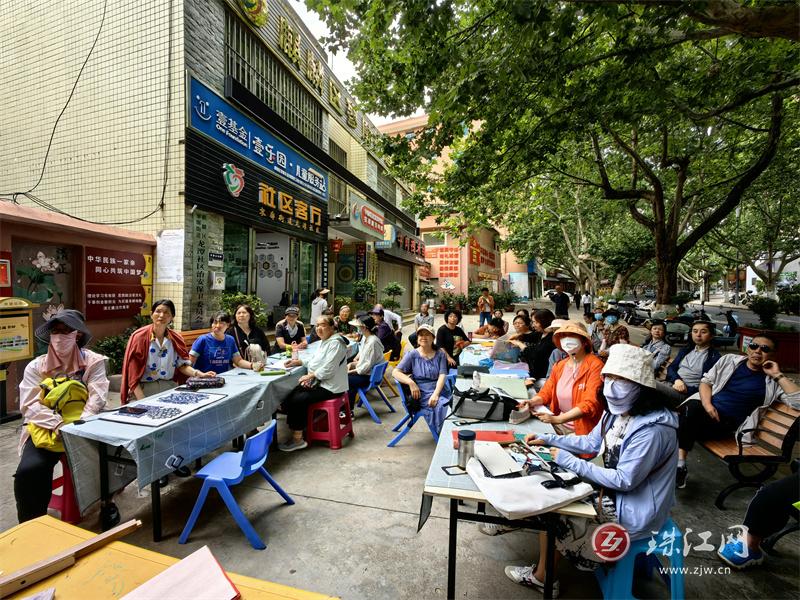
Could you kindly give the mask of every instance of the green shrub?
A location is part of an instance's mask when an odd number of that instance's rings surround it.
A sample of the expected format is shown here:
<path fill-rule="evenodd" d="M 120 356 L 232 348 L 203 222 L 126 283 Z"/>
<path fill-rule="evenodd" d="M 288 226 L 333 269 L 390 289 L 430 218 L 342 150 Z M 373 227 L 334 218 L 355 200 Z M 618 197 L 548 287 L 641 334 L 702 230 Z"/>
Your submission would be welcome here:
<path fill-rule="evenodd" d="M 389 297 L 389 299 L 383 299 L 382 304 L 391 310 L 399 308 L 400 304 L 395 300 L 396 296 L 399 296 L 405 293 L 406 288 L 396 281 L 391 281 L 382 289 L 382 293 Z"/>
<path fill-rule="evenodd" d="M 446 310 L 452 309 L 456 308 L 456 298 L 454 294 L 450 292 L 444 292 L 440 297 L 440 301 Z"/>
<path fill-rule="evenodd" d="M 748 308 L 759 317 L 760 325 L 766 329 L 775 329 L 777 323 L 776 318 L 779 311 L 779 302 L 775 299 L 764 296 L 755 296 L 751 301 Z"/>
<path fill-rule="evenodd" d="M 351 313 L 355 313 L 353 303 L 353 299 L 350 297 L 338 295 L 334 297 L 334 310 L 337 315 L 342 306 L 349 306 L 351 309 Z"/>
<path fill-rule="evenodd" d="M 800 314 L 800 284 L 795 284 L 784 288 L 778 289 L 777 293 L 779 301 L 779 309 L 781 313 L 792 314 Z"/>
<path fill-rule="evenodd" d="M 421 287 L 420 291 L 420 295 L 422 298 L 427 300 L 436 297 L 437 295 L 436 289 L 430 284 L 426 284 Z"/>
<path fill-rule="evenodd" d="M 670 303 L 677 305 L 684 305 L 688 303 L 693 299 L 693 295 L 688 292 L 681 292 L 674 295 L 671 299 Z"/>
<path fill-rule="evenodd" d="M 381 300 L 381 303 L 385 309 L 391 310 L 395 310 L 400 308 L 400 304 L 392 298 L 385 298 Z"/>
<path fill-rule="evenodd" d="M 111 373 L 116 374 L 121 373 L 127 343 L 132 333 L 141 327 L 151 324 L 152 321 L 150 315 L 136 315 L 133 320 L 134 324 L 126 329 L 120 334 L 105 337 L 98 340 L 92 346 L 93 350 L 105 356 L 109 359 L 109 369 Z"/>
<path fill-rule="evenodd" d="M 353 291 L 355 300 L 359 302 L 359 308 L 368 309 L 373 305 L 375 297 L 377 293 L 377 286 L 373 281 L 366 279 L 358 279 L 353 282 Z"/>
<path fill-rule="evenodd" d="M 248 304 L 254 311 L 256 318 L 256 323 L 258 327 L 263 328 L 267 327 L 268 315 L 265 313 L 267 308 L 261 299 L 256 294 L 247 294 L 240 292 L 234 293 L 223 293 L 220 306 L 220 309 L 230 314 L 232 319 L 235 321 L 234 311 L 239 304 Z"/>

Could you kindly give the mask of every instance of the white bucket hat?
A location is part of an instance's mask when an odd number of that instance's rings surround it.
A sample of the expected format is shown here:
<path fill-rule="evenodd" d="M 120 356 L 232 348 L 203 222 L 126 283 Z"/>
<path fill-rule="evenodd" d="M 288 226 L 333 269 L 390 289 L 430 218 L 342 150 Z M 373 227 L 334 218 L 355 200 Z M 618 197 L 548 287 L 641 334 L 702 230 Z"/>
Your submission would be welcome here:
<path fill-rule="evenodd" d="M 618 376 L 650 388 L 656 388 L 656 383 L 652 363 L 653 354 L 639 347 L 627 344 L 615 344 L 609 348 L 609 356 L 606 363 L 601 372 L 604 376 L 609 374 Z"/>

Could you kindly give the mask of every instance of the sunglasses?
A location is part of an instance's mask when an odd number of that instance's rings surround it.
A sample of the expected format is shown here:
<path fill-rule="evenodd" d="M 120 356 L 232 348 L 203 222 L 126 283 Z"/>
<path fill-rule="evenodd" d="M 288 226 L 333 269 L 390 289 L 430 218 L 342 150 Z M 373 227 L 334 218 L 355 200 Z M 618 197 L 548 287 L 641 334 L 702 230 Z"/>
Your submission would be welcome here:
<path fill-rule="evenodd" d="M 768 353 L 775 351 L 773 350 L 775 349 L 770 346 L 751 342 L 748 344 L 748 348 L 755 351 L 759 349 L 763 352 Z"/>

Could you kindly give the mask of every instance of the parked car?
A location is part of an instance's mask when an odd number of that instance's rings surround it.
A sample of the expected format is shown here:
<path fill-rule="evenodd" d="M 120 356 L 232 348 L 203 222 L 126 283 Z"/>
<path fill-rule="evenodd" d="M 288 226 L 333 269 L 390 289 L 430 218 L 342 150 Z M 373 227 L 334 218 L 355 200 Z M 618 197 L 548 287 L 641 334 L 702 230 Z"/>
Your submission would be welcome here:
<path fill-rule="evenodd" d="M 646 290 L 644 294 L 644 297 L 654 299 L 656 296 L 656 294 L 654 290 Z"/>

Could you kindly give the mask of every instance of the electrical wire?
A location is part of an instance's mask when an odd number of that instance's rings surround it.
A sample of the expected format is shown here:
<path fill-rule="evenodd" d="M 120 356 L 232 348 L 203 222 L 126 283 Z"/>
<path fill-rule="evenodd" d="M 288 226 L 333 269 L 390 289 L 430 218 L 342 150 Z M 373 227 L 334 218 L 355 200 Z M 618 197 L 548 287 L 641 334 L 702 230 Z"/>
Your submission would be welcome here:
<path fill-rule="evenodd" d="M 25 192 L 0 193 L 0 197 L 5 196 L 11 196 L 12 203 L 19 204 L 17 197 L 21 194 L 42 208 L 87 223 L 101 225 L 130 225 L 144 220 L 165 208 L 165 196 L 168 179 L 169 155 L 171 136 L 171 110 L 172 78 L 173 6 L 171 1 L 169 5 L 168 36 L 167 91 L 167 100 L 165 129 L 164 173 L 160 200 L 156 208 L 142 217 L 125 221 L 106 222 L 94 221 L 75 216 L 53 206 L 32 194 L 39 185 L 43 179 L 52 144 L 58 125 L 72 98 L 85 68 L 95 48 L 103 29 L 107 11 L 108 0 L 104 0 L 103 12 L 98 30 L 91 47 L 80 69 L 67 99 L 54 124 L 48 143 L 40 175 L 35 185 Z"/>

